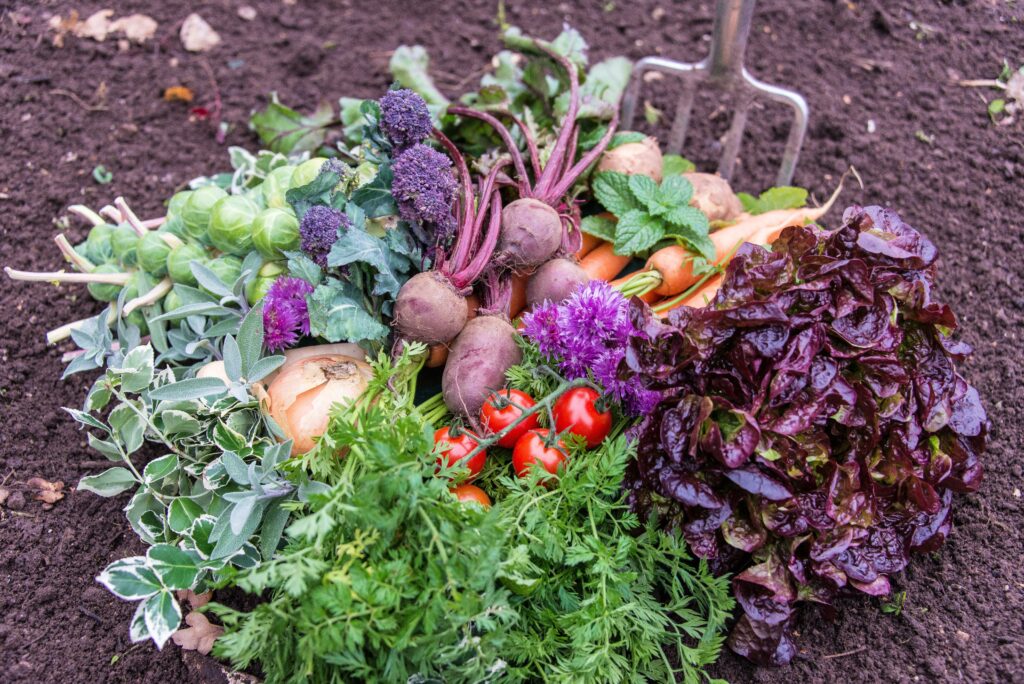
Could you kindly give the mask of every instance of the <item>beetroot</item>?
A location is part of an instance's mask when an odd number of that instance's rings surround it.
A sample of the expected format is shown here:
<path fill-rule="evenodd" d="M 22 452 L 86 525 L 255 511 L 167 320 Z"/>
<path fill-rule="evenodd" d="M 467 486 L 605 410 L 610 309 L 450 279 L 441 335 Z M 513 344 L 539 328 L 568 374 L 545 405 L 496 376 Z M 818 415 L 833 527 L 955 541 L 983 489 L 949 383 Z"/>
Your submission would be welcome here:
<path fill-rule="evenodd" d="M 514 267 L 534 267 L 550 259 L 557 252 L 562 240 L 562 220 L 556 210 L 539 200 L 531 198 L 521 198 L 507 205 L 502 212 L 501 230 L 498 245 L 498 251 L 508 265 Z"/>
<path fill-rule="evenodd" d="M 505 386 L 505 371 L 522 360 L 522 353 L 515 340 L 515 330 L 504 315 L 480 315 L 467 323 L 452 345 L 442 377 L 443 398 L 447 407 L 455 413 L 469 417 L 478 415 L 482 404 L 490 394 Z"/>
<path fill-rule="evenodd" d="M 455 288 L 450 280 L 437 271 L 421 272 L 409 279 L 401 289 L 395 303 L 394 316 L 394 325 L 403 336 L 430 344 L 445 343 L 453 339 L 462 329 L 468 319 L 468 306 L 466 300 Z"/>
<path fill-rule="evenodd" d="M 551 260 L 542 265 L 531 277 L 527 285 L 526 296 L 528 305 L 533 306 L 545 301 L 559 302 L 566 298 L 581 285 L 589 282 L 590 278 L 576 261 L 566 258 Z"/>

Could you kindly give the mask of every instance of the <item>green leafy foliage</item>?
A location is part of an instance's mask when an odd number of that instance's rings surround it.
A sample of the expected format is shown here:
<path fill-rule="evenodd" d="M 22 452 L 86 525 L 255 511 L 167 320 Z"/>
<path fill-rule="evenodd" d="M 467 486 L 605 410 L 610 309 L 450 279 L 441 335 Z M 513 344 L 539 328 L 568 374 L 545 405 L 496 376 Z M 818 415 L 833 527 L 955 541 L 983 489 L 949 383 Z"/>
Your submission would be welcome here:
<path fill-rule="evenodd" d="M 803 188 L 791 186 L 780 186 L 771 188 L 763 192 L 757 198 L 747 193 L 736 193 L 745 211 L 753 215 L 761 214 L 769 211 L 783 209 L 793 209 L 806 206 L 808 191 Z"/>
<path fill-rule="evenodd" d="M 674 240 L 707 260 L 714 260 L 715 248 L 708 235 L 709 225 L 706 215 L 697 208 L 690 206 L 693 190 L 692 183 L 678 174 L 665 177 L 660 184 L 645 175 L 628 175 L 616 172 L 601 172 L 594 177 L 591 186 L 595 196 L 604 208 L 616 216 L 617 221 L 612 235 L 610 221 L 601 218 L 584 220 L 583 230 L 613 242 L 618 255 L 643 255 L 665 240 Z"/>
<path fill-rule="evenodd" d="M 688 173 L 696 170 L 695 164 L 691 161 L 677 154 L 667 154 L 663 156 L 662 169 L 662 174 L 663 178 L 684 173 Z"/>
<path fill-rule="evenodd" d="M 332 105 L 322 101 L 311 115 L 303 115 L 297 111 L 282 104 L 276 93 L 271 93 L 271 101 L 263 110 L 253 113 L 250 119 L 250 126 L 257 134 L 262 144 L 266 146 L 273 152 L 289 153 L 314 151 L 324 143 L 327 135 L 327 127 L 336 122 L 336 118 Z"/>

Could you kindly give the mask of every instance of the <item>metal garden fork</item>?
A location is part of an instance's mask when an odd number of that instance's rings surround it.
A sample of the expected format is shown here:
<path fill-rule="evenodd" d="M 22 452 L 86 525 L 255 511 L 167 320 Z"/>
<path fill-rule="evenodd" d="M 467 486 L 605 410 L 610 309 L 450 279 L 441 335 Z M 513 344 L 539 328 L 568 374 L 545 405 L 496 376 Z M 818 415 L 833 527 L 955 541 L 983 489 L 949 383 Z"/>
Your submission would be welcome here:
<path fill-rule="evenodd" d="M 710 52 L 706 58 L 697 63 L 685 63 L 652 56 L 641 59 L 634 65 L 630 82 L 625 93 L 622 110 L 622 127 L 628 130 L 633 124 L 644 76 L 649 70 L 677 75 L 683 79 L 683 90 L 678 100 L 667 146 L 669 153 L 680 153 L 685 139 L 697 87 L 703 84 L 734 95 L 738 98 L 719 162 L 718 173 L 727 179 L 731 177 L 746 125 L 750 107 L 757 98 L 763 98 L 789 106 L 793 111 L 793 120 L 777 177 L 776 185 L 787 185 L 791 182 L 808 123 L 808 107 L 804 98 L 797 92 L 761 82 L 750 74 L 744 66 L 744 55 L 751 27 L 755 0 L 717 0 L 716 4 Z"/>

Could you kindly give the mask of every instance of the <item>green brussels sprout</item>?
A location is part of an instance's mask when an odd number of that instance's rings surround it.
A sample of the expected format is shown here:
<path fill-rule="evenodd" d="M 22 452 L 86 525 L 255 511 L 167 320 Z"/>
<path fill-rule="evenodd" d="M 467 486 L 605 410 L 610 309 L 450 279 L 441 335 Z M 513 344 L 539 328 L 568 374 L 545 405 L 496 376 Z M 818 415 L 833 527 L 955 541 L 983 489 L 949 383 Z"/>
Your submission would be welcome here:
<path fill-rule="evenodd" d="M 191 285 L 198 284 L 191 270 L 191 261 L 205 262 L 207 255 L 206 250 L 200 245 L 193 243 L 186 243 L 171 249 L 166 258 L 166 267 L 168 275 L 173 282 Z"/>
<path fill-rule="evenodd" d="M 122 288 L 121 285 L 105 283 L 94 283 L 88 283 L 87 289 L 90 295 L 93 299 L 102 302 L 112 302 L 116 300 Z M 121 273 L 121 269 L 118 265 L 110 263 L 98 265 L 92 273 L 102 274 Z"/>
<path fill-rule="evenodd" d="M 97 265 L 111 261 L 113 258 L 113 250 L 111 242 L 111 237 L 115 230 L 114 226 L 107 224 L 100 224 L 93 227 L 90 231 L 85 242 L 86 255 L 88 259 Z"/>
<path fill-rule="evenodd" d="M 169 220 L 176 217 L 181 218 L 185 205 L 193 191 L 189 190 L 185 190 L 174 194 L 168 201 L 167 206 L 167 219 Z"/>
<path fill-rule="evenodd" d="M 137 260 L 137 248 L 141 238 L 135 230 L 128 224 L 120 224 L 115 229 L 112 234 L 110 239 L 114 258 L 121 264 L 128 266 L 135 265 Z"/>
<path fill-rule="evenodd" d="M 233 285 L 240 275 L 242 268 L 242 261 L 237 257 L 229 255 L 225 255 L 211 260 L 206 265 L 221 281 L 229 287 Z"/>
<path fill-rule="evenodd" d="M 297 250 L 300 244 L 299 223 L 293 211 L 289 209 L 275 208 L 266 208 L 257 215 L 253 224 L 252 235 L 253 243 L 257 250 L 265 257 L 269 259 L 277 259 L 282 257 L 282 251 Z"/>
<path fill-rule="evenodd" d="M 163 299 L 162 304 L 164 313 L 173 311 L 179 308 L 184 304 L 180 297 L 175 290 L 172 289 Z"/>
<path fill-rule="evenodd" d="M 213 207 L 210 214 L 208 237 L 213 246 L 223 252 L 241 256 L 246 254 L 252 250 L 252 225 L 259 208 L 249 199 L 237 195 L 223 197 Z"/>
<path fill-rule="evenodd" d="M 322 157 L 315 157 L 304 162 L 295 167 L 293 174 L 290 181 L 290 187 L 295 188 L 301 187 L 307 185 L 317 178 L 322 167 L 328 160 Z"/>
<path fill-rule="evenodd" d="M 183 205 L 181 215 L 186 233 L 189 237 L 206 242 L 208 228 L 210 221 L 212 208 L 219 201 L 227 197 L 227 193 L 218 186 L 209 185 L 198 188 L 191 193 Z"/>
<path fill-rule="evenodd" d="M 139 266 L 152 276 L 161 277 L 167 273 L 167 258 L 172 246 L 163 238 L 167 234 L 162 231 L 151 231 L 141 238 L 137 247 L 137 258 Z"/>
<path fill-rule="evenodd" d="M 257 184 L 257 186 L 247 190 L 241 195 L 249 200 L 257 207 L 257 211 L 267 208 L 267 206 L 261 190 L 261 186 Z"/>
<path fill-rule="evenodd" d="M 276 168 L 269 172 L 263 182 L 258 186 L 264 201 L 264 206 L 268 208 L 285 208 L 289 206 L 286 197 L 287 191 L 292 187 L 291 182 L 297 167 L 290 165 L 285 165 Z"/>
<path fill-rule="evenodd" d="M 285 265 L 281 262 L 272 261 L 264 263 L 258 272 L 256 277 L 248 283 L 245 289 L 245 294 L 250 306 L 255 306 L 266 294 L 273 283 L 278 277 L 287 272 Z"/>
<path fill-rule="evenodd" d="M 159 230 L 172 234 L 183 240 L 187 240 L 190 239 L 185 227 L 183 219 L 179 216 L 174 216 L 167 219 L 162 226 L 160 226 Z"/>

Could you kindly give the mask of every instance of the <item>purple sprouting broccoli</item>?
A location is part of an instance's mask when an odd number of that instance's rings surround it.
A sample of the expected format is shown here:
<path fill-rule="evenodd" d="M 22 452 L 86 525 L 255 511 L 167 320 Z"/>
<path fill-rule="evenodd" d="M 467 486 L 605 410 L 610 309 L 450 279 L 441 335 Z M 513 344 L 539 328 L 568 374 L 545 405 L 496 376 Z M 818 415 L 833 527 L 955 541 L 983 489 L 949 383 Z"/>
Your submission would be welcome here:
<path fill-rule="evenodd" d="M 299 231 L 301 240 L 300 245 L 302 250 L 316 263 L 324 269 L 327 265 L 327 257 L 330 250 L 339 237 L 339 229 L 352 227 L 348 217 L 343 211 L 328 206 L 314 205 L 307 210 L 300 223 Z"/>
<path fill-rule="evenodd" d="M 444 239 L 454 231 L 455 223 L 453 208 L 457 192 L 457 184 L 453 172 L 453 162 L 444 154 L 424 144 L 417 144 L 398 154 L 393 163 L 392 194 L 397 204 L 400 217 L 411 224 L 424 226 L 438 238 Z"/>
<path fill-rule="evenodd" d="M 433 127 L 426 103 L 420 95 L 409 89 L 390 90 L 379 100 L 380 112 L 380 128 L 386 137 L 399 152 L 424 141 L 430 136 Z"/>

